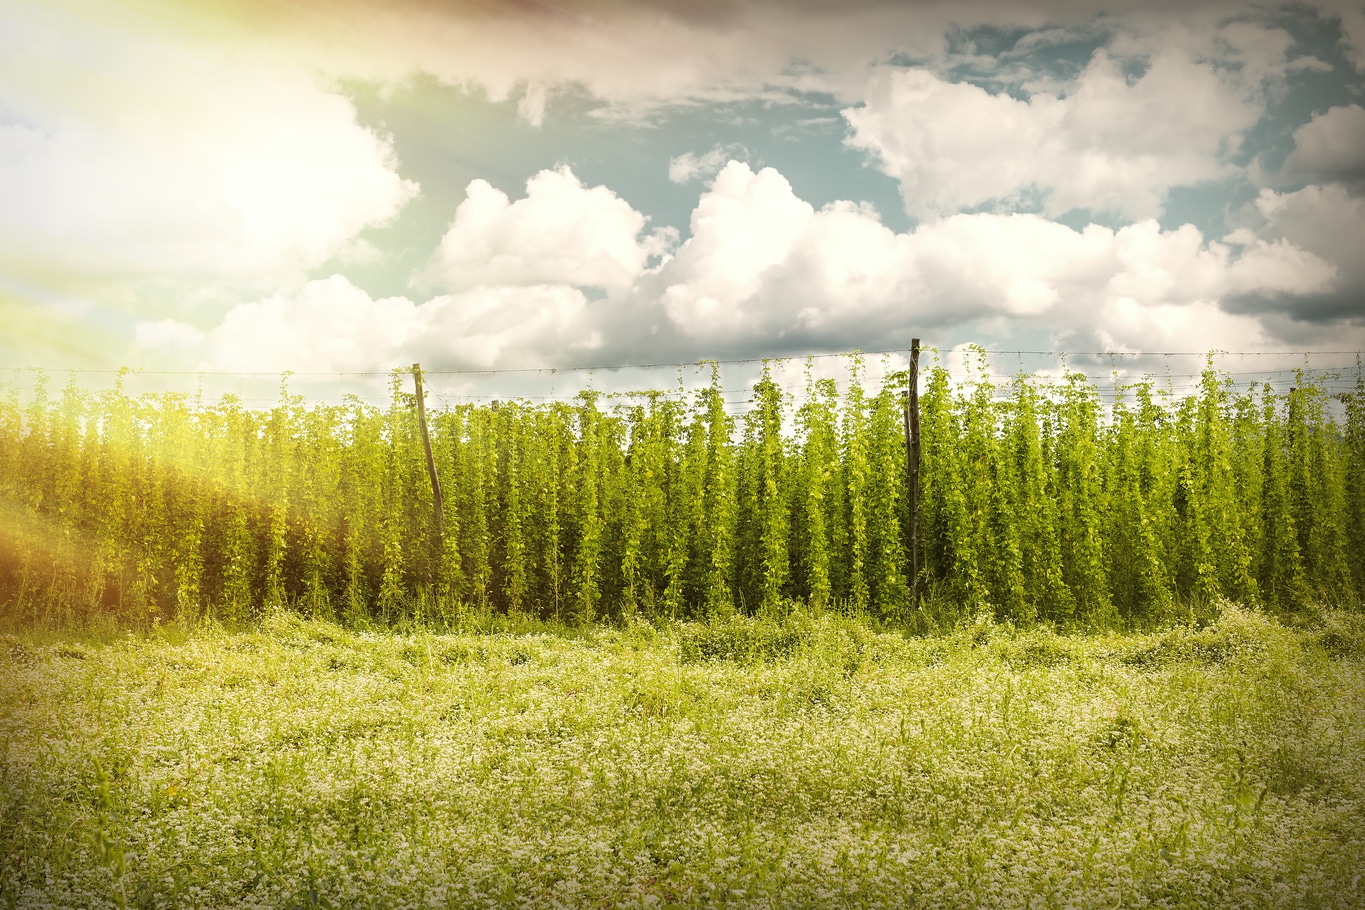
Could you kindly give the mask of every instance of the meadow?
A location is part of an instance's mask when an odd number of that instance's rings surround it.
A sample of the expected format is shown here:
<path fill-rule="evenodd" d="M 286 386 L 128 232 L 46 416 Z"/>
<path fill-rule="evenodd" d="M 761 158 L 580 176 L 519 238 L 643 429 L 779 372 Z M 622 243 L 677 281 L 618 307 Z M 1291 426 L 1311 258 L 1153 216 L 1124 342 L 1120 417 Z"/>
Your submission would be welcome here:
<path fill-rule="evenodd" d="M 1359 614 L 1324 612 L 1289 624 L 1225 603 L 1209 624 L 1142 633 L 1069 635 L 997 624 L 985 613 L 948 635 L 915 637 L 830 613 L 693 622 L 550 627 L 529 623 L 455 632 L 359 631 L 274 610 L 254 630 L 175 622 L 143 632 L 28 633 L 0 638 L 0 907 L 1180 907 L 1351 908 L 1365 905 L 1365 624 Z"/>

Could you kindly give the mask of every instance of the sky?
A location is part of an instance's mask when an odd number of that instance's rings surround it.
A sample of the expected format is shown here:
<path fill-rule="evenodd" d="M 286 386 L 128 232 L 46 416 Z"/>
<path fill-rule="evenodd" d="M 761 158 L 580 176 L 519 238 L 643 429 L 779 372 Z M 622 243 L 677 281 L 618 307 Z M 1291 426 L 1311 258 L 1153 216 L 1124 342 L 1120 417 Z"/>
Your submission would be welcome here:
<path fill-rule="evenodd" d="M 8 0 L 0 9 L 0 369 L 373 373 L 420 361 L 427 370 L 541 370 L 904 350 L 914 336 L 937 348 L 1092 353 L 1361 351 L 1365 346 L 1365 4 L 1051 0 L 915 3 L 898 0 L 307 0 L 128 0 Z"/>

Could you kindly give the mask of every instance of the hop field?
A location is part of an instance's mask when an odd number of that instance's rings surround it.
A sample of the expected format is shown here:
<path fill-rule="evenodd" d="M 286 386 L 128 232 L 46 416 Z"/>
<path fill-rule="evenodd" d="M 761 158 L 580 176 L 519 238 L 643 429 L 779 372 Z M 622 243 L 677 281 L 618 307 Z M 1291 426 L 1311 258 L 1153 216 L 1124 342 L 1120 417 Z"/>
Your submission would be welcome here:
<path fill-rule="evenodd" d="M 181 394 L 82 389 L 74 379 L 54 398 L 39 374 L 30 393 L 0 383 L 0 628 L 80 624 L 115 617 L 127 625 L 210 616 L 230 624 L 257 621 L 275 605 L 350 626 L 449 623 L 477 613 L 526 614 L 561 621 L 696 619 L 772 610 L 787 602 L 844 607 L 921 632 L 940 631 L 985 610 L 1001 622 L 1093 631 L 1154 628 L 1224 598 L 1284 615 L 1315 606 L 1358 604 L 1365 589 L 1365 372 L 1328 381 L 1322 371 L 1298 371 L 1291 389 L 1236 382 L 1209 362 L 1192 394 L 1176 397 L 1151 376 L 1102 392 L 1085 374 L 992 380 L 983 354 L 975 368 L 954 377 L 940 364 L 924 373 L 917 566 L 910 559 L 906 436 L 902 408 L 907 376 L 890 373 L 877 392 L 863 388 L 864 363 L 851 354 L 844 388 L 807 370 L 805 392 L 794 397 L 764 371 L 740 420 L 728 408 L 718 370 L 706 387 L 603 395 L 587 389 L 570 401 L 457 404 L 430 410 L 431 468 L 444 491 L 439 524 L 409 375 L 393 372 L 389 405 L 311 403 L 282 385 L 278 406 L 252 411 L 231 395 L 213 403 Z"/>
<path fill-rule="evenodd" d="M 360 632 L 275 611 L 254 632 L 175 623 L 144 634 L 5 636 L 0 652 L 0 906 L 35 907 L 1343 907 L 1365 906 L 1365 629 L 1358 614 L 1327 613 L 1290 628 L 1259 613 L 1226 606 L 1213 624 L 1144 634 L 1069 636 L 998 625 L 985 615 L 945 636 L 914 638 L 834 615 L 797 613 L 780 622 L 738 616 L 708 623 L 643 623 L 438 634 Z"/>

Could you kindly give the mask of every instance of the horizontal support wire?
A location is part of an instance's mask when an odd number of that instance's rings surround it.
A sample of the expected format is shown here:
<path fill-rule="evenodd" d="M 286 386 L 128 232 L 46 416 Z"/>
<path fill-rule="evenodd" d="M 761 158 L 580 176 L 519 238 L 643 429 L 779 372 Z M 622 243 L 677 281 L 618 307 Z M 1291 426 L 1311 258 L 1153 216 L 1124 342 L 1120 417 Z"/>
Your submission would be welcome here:
<path fill-rule="evenodd" d="M 631 370 L 671 369 L 804 361 L 808 359 L 847 358 L 854 356 L 873 357 L 906 354 L 906 349 L 867 351 L 856 350 L 834 353 L 801 354 L 733 359 L 701 359 L 696 361 L 585 366 L 519 368 L 423 369 L 424 375 L 463 376 L 533 375 Z M 14 371 L 46 372 L 52 374 L 165 376 L 290 377 L 316 377 L 336 380 L 389 377 L 393 371 L 292 371 L 148 370 L 127 367 L 118 369 L 54 368 L 19 366 L 7 369 Z M 1219 358 L 1232 357 L 1294 357 L 1365 356 L 1365 351 L 1220 351 L 1029 351 L 982 349 L 978 352 L 987 356 L 1043 356 L 1057 358 L 1085 357 L 1118 358 L 1194 356 Z M 963 356 L 977 353 L 976 349 L 956 351 Z M 1254 372 L 1293 372 L 1292 368 Z M 408 367 L 396 367 L 401 372 L 407 373 Z"/>
<path fill-rule="evenodd" d="M 992 399 L 1007 399 L 1014 378 L 1027 378 L 1046 395 L 1059 394 L 1069 376 L 1085 376 L 1088 389 L 1113 405 L 1144 385 L 1163 398 L 1183 398 L 1200 392 L 1205 376 L 1183 361 L 1173 373 L 1170 357 L 1208 357 L 1218 379 L 1245 393 L 1263 385 L 1281 392 L 1296 381 L 1310 382 L 1333 399 L 1356 390 L 1356 375 L 1365 351 L 1022 351 L 966 347 L 946 352 L 925 348 L 939 364 L 952 367 L 953 385 L 965 376 L 968 385 L 990 382 Z M 879 357 L 882 371 L 891 368 L 887 356 L 907 357 L 907 349 L 898 349 L 682 362 L 504 369 L 423 370 L 425 377 L 439 381 L 427 387 L 430 400 L 445 408 L 501 402 L 537 405 L 575 402 L 585 390 L 593 392 L 605 408 L 626 408 L 650 398 L 686 402 L 710 381 L 705 368 L 773 366 L 788 398 L 803 400 L 805 396 L 792 386 L 792 370 L 812 361 L 865 359 L 871 367 Z M 233 405 L 250 410 L 271 409 L 292 399 L 318 407 L 386 407 L 393 396 L 376 381 L 407 377 L 408 366 L 388 371 L 251 371 L 107 369 L 53 369 L 23 365 L 0 370 L 0 387 L 23 396 L 35 389 L 41 376 L 60 382 L 60 376 L 101 376 L 158 386 L 154 378 L 167 376 L 169 389 L 132 390 L 128 394 L 173 394 L 205 408 L 217 406 L 230 396 Z M 636 384 L 659 383 L 653 388 L 593 388 L 593 374 L 620 377 L 624 372 L 676 370 L 674 378 L 640 376 Z M 737 418 L 751 410 L 753 388 L 734 386 L 738 377 L 728 370 L 728 380 L 720 390 L 725 410 Z M 1233 370 L 1218 368 L 1233 358 L 1255 358 Z M 199 379 L 199 387 L 186 392 L 175 377 Z M 1355 362 L 1316 366 L 1327 358 L 1352 358 Z M 876 368 L 864 379 L 873 387 L 879 382 Z M 92 386 L 108 388 L 108 379 L 93 381 Z M 1263 369 L 1246 369 L 1257 361 L 1266 363 Z M 926 381 L 931 370 L 921 368 L 921 381 Z M 441 389 L 442 378 L 457 388 Z M 621 377 L 605 385 L 625 385 Z M 1149 358 L 1146 364 L 1132 363 L 1137 358 Z M 1044 357 L 1043 364 L 1023 360 Z M 91 388 L 86 393 L 101 394 L 100 388 Z M 841 387 L 849 378 L 836 379 Z"/>

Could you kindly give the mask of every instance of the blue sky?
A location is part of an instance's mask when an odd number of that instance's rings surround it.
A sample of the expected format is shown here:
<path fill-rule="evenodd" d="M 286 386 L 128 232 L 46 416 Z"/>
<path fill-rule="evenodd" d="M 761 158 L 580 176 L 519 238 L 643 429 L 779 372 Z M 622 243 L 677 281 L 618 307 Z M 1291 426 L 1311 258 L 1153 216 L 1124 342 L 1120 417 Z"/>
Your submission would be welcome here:
<path fill-rule="evenodd" d="M 1027 3 L 703 3 L 585 0 L 504 4 L 427 0 L 304 5 L 220 0 L 198 4 L 17 1 L 0 14 L 0 367 L 327 372 L 382 371 L 420 359 L 430 369 L 534 369 L 903 348 L 914 335 L 936 345 L 1060 351 L 1361 350 L 1365 332 L 1365 5 L 1323 4 L 1114 3 L 1062 0 Z"/>

